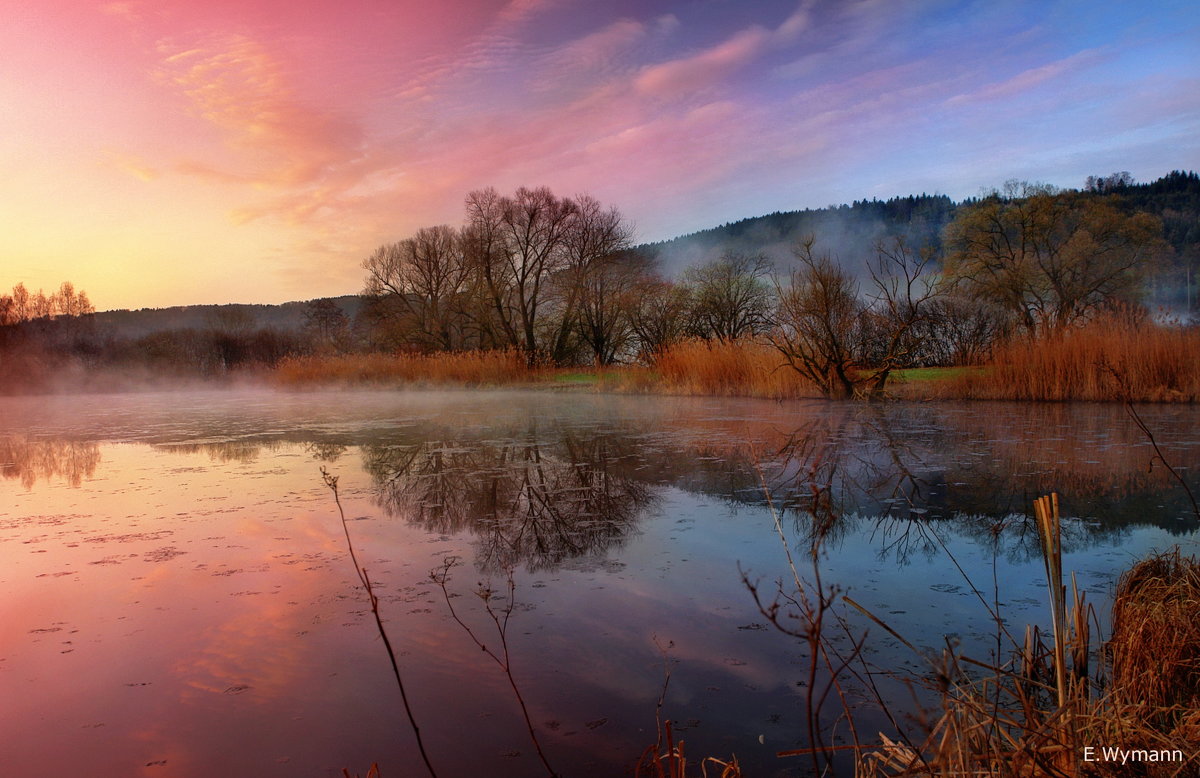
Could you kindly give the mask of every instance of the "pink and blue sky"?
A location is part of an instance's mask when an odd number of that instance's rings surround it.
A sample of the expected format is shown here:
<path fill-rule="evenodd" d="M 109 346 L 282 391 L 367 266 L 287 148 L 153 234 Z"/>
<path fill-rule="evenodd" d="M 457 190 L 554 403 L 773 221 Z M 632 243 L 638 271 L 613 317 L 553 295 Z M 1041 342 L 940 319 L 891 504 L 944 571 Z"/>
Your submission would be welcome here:
<path fill-rule="evenodd" d="M 99 309 L 232 302 L 276 302 L 357 292 L 362 284 L 361 260 L 377 246 L 432 224 L 461 224 L 463 198 L 472 188 L 547 185 L 563 196 L 585 191 L 623 210 L 642 240 L 658 240 L 762 213 L 924 192 L 963 198 L 1014 177 L 1078 188 L 1087 175 L 1127 170 L 1144 182 L 1177 168 L 1200 169 L 1200 7 L 1193 2 L 870 0 L 617 0 L 343 0 L 0 1 L 0 290 L 19 282 L 48 291 L 67 279 L 88 292 Z"/>

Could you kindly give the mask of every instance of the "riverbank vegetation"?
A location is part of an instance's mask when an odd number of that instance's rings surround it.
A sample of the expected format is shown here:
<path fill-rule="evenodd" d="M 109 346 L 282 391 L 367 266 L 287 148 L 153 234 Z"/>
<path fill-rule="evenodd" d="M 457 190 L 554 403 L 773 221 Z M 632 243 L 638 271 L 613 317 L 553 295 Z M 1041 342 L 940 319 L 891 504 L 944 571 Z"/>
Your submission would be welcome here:
<path fill-rule="evenodd" d="M 802 555 L 794 559 L 778 513 L 767 495 L 792 575 L 769 587 L 742 574 L 760 612 L 779 632 L 806 644 L 809 669 L 805 702 L 809 747 L 778 754 L 810 762 L 809 775 L 851 774 L 871 778 L 987 776 L 1052 776 L 1060 778 L 1138 775 L 1162 777 L 1194 774 L 1200 766 L 1200 627 L 1195 614 L 1200 597 L 1200 561 L 1174 550 L 1142 559 L 1122 576 L 1113 595 L 1110 638 L 1104 641 L 1095 610 L 1063 565 L 1058 494 L 1034 501 L 1034 522 L 1045 569 L 1051 618 L 1048 630 L 1026 625 L 1023 636 L 1010 630 L 998 599 L 990 601 L 962 567 L 963 578 L 996 625 L 995 647 L 989 657 L 967 657 L 949 637 L 941 651 L 920 649 L 836 586 L 822 584 L 823 544 L 838 520 L 827 486 L 822 486 L 816 465 L 809 510 L 810 528 L 798 547 Z M 912 651 L 928 669 L 901 682 L 917 702 L 918 714 L 902 714 L 883 686 L 901 677 L 894 669 L 874 667 L 867 658 L 869 638 L 880 629 Z M 863 705 L 878 706 L 893 727 L 889 733 L 862 731 Z M 808 575 L 799 572 L 806 555 Z M 844 723 L 840 746 L 835 736 Z"/>
<path fill-rule="evenodd" d="M 724 240 L 633 246 L 633 228 L 619 211 L 586 195 L 563 198 L 544 188 L 521 188 L 505 196 L 489 188 L 467 194 L 463 224 L 432 226 L 380 247 L 363 260 L 364 292 L 359 298 L 322 299 L 294 306 L 291 319 L 262 320 L 249 306 L 215 306 L 185 326 L 143 330 L 112 314 L 95 314 L 87 297 L 65 284 L 61 295 L 30 295 L 21 286 L 0 297 L 0 390 L 12 392 L 91 389 L 180 380 L 264 380 L 289 387 L 321 383 L 507 385 L 583 383 L 586 372 L 604 389 L 773 397 L 1195 401 L 1200 394 L 1191 266 L 1200 255 L 1200 235 L 1184 228 L 1200 210 L 1200 176 L 1175 172 L 1151 185 L 1136 185 L 1125 174 L 1091 179 L 1083 191 L 1012 182 L 985 197 L 956 204 L 943 197 L 903 198 L 765 218 L 755 227 L 725 225 Z M 1183 303 L 1173 316 L 1150 308 L 1167 284 L 1183 290 Z"/>

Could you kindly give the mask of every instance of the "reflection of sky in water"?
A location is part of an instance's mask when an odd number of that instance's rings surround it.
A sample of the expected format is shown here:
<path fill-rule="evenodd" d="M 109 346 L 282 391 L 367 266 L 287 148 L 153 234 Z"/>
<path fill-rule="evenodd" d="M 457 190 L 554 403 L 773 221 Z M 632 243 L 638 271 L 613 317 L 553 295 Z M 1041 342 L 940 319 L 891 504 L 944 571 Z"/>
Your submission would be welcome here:
<path fill-rule="evenodd" d="M 551 760 L 564 772 L 617 774 L 654 740 L 654 707 L 663 682 L 658 643 L 675 643 L 666 714 L 679 722 L 692 754 L 736 755 L 760 776 L 786 769 L 771 754 L 801 744 L 803 648 L 768 628 L 740 579 L 739 566 L 768 591 L 786 567 L 748 452 L 755 451 L 780 500 L 803 509 L 810 483 L 829 484 L 842 518 L 823 561 L 823 574 L 918 645 L 938 648 L 949 634 L 984 658 L 991 644 L 987 614 L 945 552 L 948 547 L 990 604 L 996 579 L 1004 615 L 1017 633 L 1028 620 L 1045 620 L 1045 581 L 1018 513 L 1039 489 L 1060 488 L 1070 516 L 1065 567 L 1101 603 L 1118 573 L 1145 551 L 1181 542 L 1195 553 L 1195 526 L 1181 509 L 1182 494 L 1159 468 L 1147 473 L 1148 449 L 1119 409 L 1102 406 L 895 406 L 880 410 L 830 404 L 466 392 L 444 394 L 196 394 L 0 400 L 7 426 L 0 436 L 0 730 L 0 763 L 14 774 L 162 775 L 338 775 L 343 768 L 416 764 L 387 661 L 346 555 L 336 513 L 317 471 L 322 462 L 339 474 L 352 533 L 378 590 L 432 757 L 447 774 L 527 775 L 537 767 L 505 679 L 451 621 L 427 574 L 447 553 L 463 556 L 451 582 L 460 609 L 487 640 L 487 624 L 471 589 L 504 559 L 517 561 L 518 606 L 510 633 L 515 671 Z M 1195 409 L 1150 408 L 1144 414 L 1175 464 L 1196 472 Z M 882 632 L 869 641 L 870 658 L 883 666 L 918 670 L 920 666 Z M 799 547 L 808 519 L 793 509 L 783 523 Z M 994 547 L 990 528 L 1008 521 Z"/>

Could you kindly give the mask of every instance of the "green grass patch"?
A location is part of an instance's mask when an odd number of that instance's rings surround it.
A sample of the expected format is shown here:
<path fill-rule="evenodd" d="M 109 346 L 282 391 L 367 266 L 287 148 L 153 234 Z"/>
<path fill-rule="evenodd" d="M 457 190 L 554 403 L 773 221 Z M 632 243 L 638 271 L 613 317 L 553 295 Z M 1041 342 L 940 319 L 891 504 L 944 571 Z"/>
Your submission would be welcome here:
<path fill-rule="evenodd" d="M 554 375 L 552 381 L 557 384 L 580 385 L 579 386 L 612 384 L 620 380 L 620 374 L 616 371 L 607 370 L 602 372 L 588 371 L 562 372 Z"/>
<path fill-rule="evenodd" d="M 891 372 L 891 378 L 908 382 L 923 381 L 935 382 L 955 379 L 970 375 L 977 375 L 987 371 L 986 367 L 966 366 L 968 367 L 947 367 L 913 368 L 898 370 Z"/>

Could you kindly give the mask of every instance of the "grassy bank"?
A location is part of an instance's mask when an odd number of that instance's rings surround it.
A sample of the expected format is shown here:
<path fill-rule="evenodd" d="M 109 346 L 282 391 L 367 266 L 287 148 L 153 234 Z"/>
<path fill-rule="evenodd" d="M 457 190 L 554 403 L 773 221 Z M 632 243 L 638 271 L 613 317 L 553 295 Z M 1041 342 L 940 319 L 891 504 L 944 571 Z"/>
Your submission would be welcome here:
<path fill-rule="evenodd" d="M 661 352 L 649 366 L 623 366 L 598 369 L 530 366 L 518 350 L 417 354 L 357 354 L 285 358 L 270 374 L 270 381 L 285 388 L 318 385 L 407 385 L 536 386 L 641 393 L 793 399 L 821 397 L 818 387 L 785 364 L 778 351 L 763 340 L 745 339 L 733 342 L 692 340 L 681 342 Z M 893 371 L 886 391 L 889 397 L 914 400 L 980 400 L 1190 402 L 1200 401 L 1200 329 L 1126 324 L 1105 320 L 1085 327 L 1036 339 L 1016 339 L 997 348 L 989 364 L 973 366 L 914 368 Z"/>
<path fill-rule="evenodd" d="M 431 354 L 352 354 L 285 358 L 272 373 L 272 382 L 285 387 L 299 387 L 323 384 L 348 385 L 455 384 L 469 386 L 491 386 L 537 382 L 546 378 L 542 369 L 528 367 L 523 356 L 515 349 L 494 351 L 450 352 Z"/>

